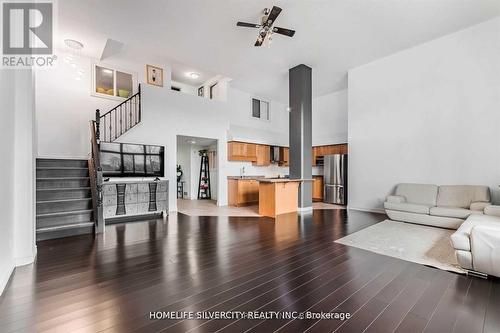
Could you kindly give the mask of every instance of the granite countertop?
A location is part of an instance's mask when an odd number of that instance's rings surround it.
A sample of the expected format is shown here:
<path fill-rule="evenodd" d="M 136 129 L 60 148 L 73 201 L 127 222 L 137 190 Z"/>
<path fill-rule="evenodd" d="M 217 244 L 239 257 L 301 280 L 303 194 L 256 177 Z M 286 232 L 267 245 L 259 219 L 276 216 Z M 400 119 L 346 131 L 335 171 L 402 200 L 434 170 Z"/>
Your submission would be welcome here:
<path fill-rule="evenodd" d="M 277 183 L 294 182 L 299 182 L 314 181 L 311 179 L 298 179 L 280 178 L 264 178 L 262 179 L 256 179 L 260 182 L 271 183 Z"/>
<path fill-rule="evenodd" d="M 130 183 L 146 183 L 155 182 L 155 180 L 155 177 L 110 177 L 109 176 L 109 181 L 103 181 L 103 184 L 111 184 Z M 167 181 L 169 179 L 164 177 L 159 177 L 160 180 L 156 182 Z M 108 179 L 108 178 L 103 178 L 105 179 L 103 180 Z"/>

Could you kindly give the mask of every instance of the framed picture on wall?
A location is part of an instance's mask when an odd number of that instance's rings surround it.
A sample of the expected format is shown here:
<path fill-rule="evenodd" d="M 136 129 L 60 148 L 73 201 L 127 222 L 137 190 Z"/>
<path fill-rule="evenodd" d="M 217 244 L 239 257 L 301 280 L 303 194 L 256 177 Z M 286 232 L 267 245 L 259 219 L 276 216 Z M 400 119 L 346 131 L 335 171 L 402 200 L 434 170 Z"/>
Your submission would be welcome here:
<path fill-rule="evenodd" d="M 153 85 L 161 87 L 163 87 L 163 70 L 162 68 L 150 65 L 146 65 L 146 67 L 147 83 Z"/>
<path fill-rule="evenodd" d="M 202 86 L 198 88 L 198 96 L 200 97 L 204 97 L 204 86 Z"/>

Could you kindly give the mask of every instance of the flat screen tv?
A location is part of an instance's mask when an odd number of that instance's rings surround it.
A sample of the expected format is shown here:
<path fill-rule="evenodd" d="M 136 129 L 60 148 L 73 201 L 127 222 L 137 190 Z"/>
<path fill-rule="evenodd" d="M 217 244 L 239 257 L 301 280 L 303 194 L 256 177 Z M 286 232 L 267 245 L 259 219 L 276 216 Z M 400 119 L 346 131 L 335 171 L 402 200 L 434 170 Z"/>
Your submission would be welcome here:
<path fill-rule="evenodd" d="M 100 161 L 104 177 L 164 177 L 164 146 L 143 145 L 123 143 L 100 142 Z"/>

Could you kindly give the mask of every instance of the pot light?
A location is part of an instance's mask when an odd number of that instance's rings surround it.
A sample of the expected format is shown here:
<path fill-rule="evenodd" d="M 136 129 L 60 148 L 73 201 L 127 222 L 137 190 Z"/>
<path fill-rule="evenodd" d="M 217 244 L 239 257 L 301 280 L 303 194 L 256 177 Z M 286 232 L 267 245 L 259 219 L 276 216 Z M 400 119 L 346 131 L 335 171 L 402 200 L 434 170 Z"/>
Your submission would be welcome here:
<path fill-rule="evenodd" d="M 192 79 L 198 79 L 200 76 L 200 74 L 195 72 L 191 72 L 186 75 Z"/>
<path fill-rule="evenodd" d="M 66 45 L 68 47 L 75 50 L 80 50 L 84 48 L 84 45 L 80 42 L 76 40 L 72 39 L 65 39 L 64 42 Z"/>

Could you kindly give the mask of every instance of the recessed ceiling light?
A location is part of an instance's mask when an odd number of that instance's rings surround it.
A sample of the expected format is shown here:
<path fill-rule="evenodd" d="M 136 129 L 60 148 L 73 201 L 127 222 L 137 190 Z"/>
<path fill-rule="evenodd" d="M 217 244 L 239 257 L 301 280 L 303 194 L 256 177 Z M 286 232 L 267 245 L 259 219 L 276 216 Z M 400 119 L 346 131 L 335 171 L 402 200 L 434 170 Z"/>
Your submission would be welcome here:
<path fill-rule="evenodd" d="M 66 45 L 67 46 L 72 49 L 79 50 L 83 49 L 84 47 L 84 45 L 80 42 L 76 40 L 70 39 L 65 39 L 64 41 Z"/>
<path fill-rule="evenodd" d="M 191 72 L 186 75 L 192 79 L 198 79 L 200 76 L 200 74 L 195 72 Z"/>

